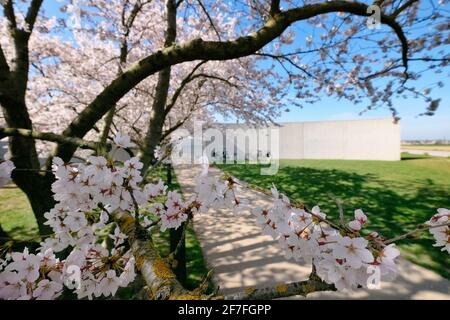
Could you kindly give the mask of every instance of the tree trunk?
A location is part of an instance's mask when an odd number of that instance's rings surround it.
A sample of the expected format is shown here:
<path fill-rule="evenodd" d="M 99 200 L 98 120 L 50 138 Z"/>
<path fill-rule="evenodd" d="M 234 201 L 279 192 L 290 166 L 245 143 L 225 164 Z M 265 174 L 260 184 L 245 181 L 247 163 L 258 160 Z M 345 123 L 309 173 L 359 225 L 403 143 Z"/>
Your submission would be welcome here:
<path fill-rule="evenodd" d="M 171 68 L 169 66 L 168 68 L 161 70 L 158 75 L 158 81 L 155 90 L 155 96 L 152 107 L 152 113 L 144 143 L 144 148 L 141 160 L 143 163 L 143 167 L 142 172 L 146 172 L 148 168 L 155 158 L 154 155 L 154 151 L 156 147 L 160 142 L 162 135 L 163 126 L 165 122 L 166 116 L 165 108 L 166 108 L 168 93 L 170 85 Z M 175 42 L 176 36 L 176 0 L 166 0 L 167 20 L 167 27 L 165 37 L 164 47 L 172 46 Z"/>
<path fill-rule="evenodd" d="M 11 128 L 19 128 L 32 130 L 32 123 L 27 109 L 25 96 L 27 88 L 29 67 L 29 49 L 28 44 L 34 22 L 40 7 L 40 2 L 36 2 L 35 5 L 30 7 L 32 15 L 27 16 L 30 30 L 24 30 L 11 26 L 9 30 L 9 35 L 14 44 L 14 56 L 9 67 L 8 65 L 2 65 L 2 73 L 0 76 L 0 104 L 7 126 Z M 27 196 L 30 201 L 39 229 L 40 234 L 50 234 L 51 228 L 44 224 L 45 220 L 44 213 L 54 206 L 54 202 L 51 190 L 51 184 L 54 178 L 52 174 L 40 174 L 40 165 L 34 139 L 26 137 L 9 137 L 9 151 L 11 155 L 11 160 L 14 164 L 16 168 L 12 174 L 12 179 L 16 184 Z"/>
<path fill-rule="evenodd" d="M 56 203 L 53 197 L 53 193 L 51 190 L 51 186 L 53 179 L 49 176 L 44 177 L 40 177 L 36 184 L 37 186 L 39 183 L 39 188 L 21 188 L 26 194 L 31 205 L 38 227 L 40 235 L 48 235 L 54 232 L 51 227 L 44 224 L 47 220 L 44 216 L 45 213 L 49 211 L 54 207 Z"/>
<path fill-rule="evenodd" d="M 20 137 L 9 137 L 9 150 L 11 155 L 11 159 L 16 167 L 12 174 L 12 179 L 21 190 L 27 195 L 33 210 L 39 229 L 40 234 L 50 234 L 51 228 L 43 223 L 46 221 L 44 213 L 51 209 L 54 205 L 51 189 L 51 184 L 54 178 L 52 174 L 48 174 L 44 175 L 39 172 L 40 165 L 35 146 L 35 142 L 32 138 Z M 5 119 L 8 127 L 16 128 L 20 128 L 32 130 L 32 125 L 24 99 L 19 94 L 15 95 L 14 89 L 13 92 L 7 95 L 1 96 L 0 102 Z"/>
<path fill-rule="evenodd" d="M 187 273 L 186 262 L 185 232 L 182 231 L 187 227 L 184 222 L 177 230 L 170 229 L 169 233 L 170 243 L 170 252 L 176 252 L 174 257 L 176 264 L 173 270 L 179 282 L 184 286 L 186 286 Z M 172 179 L 172 167 L 169 163 L 166 167 L 167 171 L 167 180 L 166 182 L 169 187 L 171 187 L 173 182 Z"/>
<path fill-rule="evenodd" d="M 185 234 L 182 230 L 185 228 L 184 223 L 176 230 L 170 228 L 170 252 L 177 251 L 174 257 L 176 264 L 173 271 L 177 279 L 185 288 L 186 286 L 187 273 L 186 266 L 186 253 L 185 238 Z M 180 246 L 178 249 L 176 248 L 180 242 Z"/>
<path fill-rule="evenodd" d="M 144 143 L 144 148 L 141 160 L 143 163 L 143 167 L 142 172 L 146 172 L 148 168 L 155 160 L 154 152 L 160 141 L 162 135 L 163 127 L 165 120 L 165 108 L 167 99 L 170 80 L 170 76 L 171 70 L 168 68 L 163 70 L 159 73 L 158 82 L 156 88 L 156 93 L 152 108 L 152 113 Z"/>

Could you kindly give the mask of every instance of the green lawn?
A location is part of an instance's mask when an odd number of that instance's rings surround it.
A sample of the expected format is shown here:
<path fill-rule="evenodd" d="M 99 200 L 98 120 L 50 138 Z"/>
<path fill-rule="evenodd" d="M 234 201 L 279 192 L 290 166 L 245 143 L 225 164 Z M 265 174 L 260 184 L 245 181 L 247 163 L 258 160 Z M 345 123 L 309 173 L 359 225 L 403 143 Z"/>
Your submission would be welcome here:
<path fill-rule="evenodd" d="M 333 196 L 342 200 L 346 216 L 351 219 L 354 209 L 361 208 L 368 214 L 370 224 L 367 230 L 375 230 L 387 237 L 397 235 L 429 219 L 439 207 L 450 208 L 450 159 L 403 154 L 402 161 L 391 162 L 387 161 L 320 160 L 281 160 L 279 173 L 274 176 L 261 176 L 259 165 L 217 165 L 222 169 L 249 183 L 268 189 L 273 182 L 280 190 L 292 198 L 303 202 L 310 207 L 317 204 L 330 216 L 336 218 L 337 212 Z M 407 240 L 399 244 L 404 257 L 418 264 L 435 271 L 445 277 L 450 279 L 450 256 L 432 245 L 431 237 L 427 235 L 427 239 Z"/>
<path fill-rule="evenodd" d="M 14 185 L 10 185 L 0 189 L 0 224 L 4 231 L 11 237 L 16 240 L 15 249 L 20 250 L 22 241 L 36 239 L 38 232 L 37 225 L 26 197 L 24 193 Z M 196 287 L 200 284 L 202 277 L 206 275 L 208 271 L 205 265 L 200 246 L 193 230 L 191 221 L 186 233 L 187 288 L 192 289 Z M 169 235 L 167 231 L 163 233 L 157 233 L 154 237 L 155 244 L 162 255 L 165 256 L 169 254 Z M 154 170 L 147 178 L 148 181 L 156 181 L 160 178 L 166 182 L 166 170 Z M 130 288 L 125 288 L 129 290 L 122 290 L 120 296 L 125 299 L 133 296 L 134 292 L 130 292 Z M 172 169 L 173 181 L 168 189 L 175 190 L 180 189 Z M 8 239 L 0 238 L 0 245 Z M 137 290 L 138 288 L 131 288 Z"/>

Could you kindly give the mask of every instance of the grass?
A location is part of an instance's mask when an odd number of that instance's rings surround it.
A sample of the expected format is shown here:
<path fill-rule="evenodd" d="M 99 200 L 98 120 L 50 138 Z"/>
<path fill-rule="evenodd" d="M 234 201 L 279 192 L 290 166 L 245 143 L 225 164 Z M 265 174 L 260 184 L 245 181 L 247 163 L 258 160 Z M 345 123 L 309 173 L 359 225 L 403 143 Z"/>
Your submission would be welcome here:
<path fill-rule="evenodd" d="M 204 276 L 207 274 L 208 270 L 205 265 L 200 245 L 195 235 L 193 228 L 193 223 L 191 220 L 186 230 L 186 266 L 187 272 L 186 287 L 189 289 L 194 289 L 200 284 Z M 155 244 L 162 256 L 166 256 L 170 253 L 169 238 L 169 231 L 156 233 L 154 237 Z M 153 172 L 147 176 L 147 182 L 157 182 L 160 178 L 167 183 L 167 169 L 161 169 L 151 171 Z M 181 187 L 176 179 L 174 169 L 171 170 L 172 178 L 172 183 L 168 184 L 169 190 L 176 190 L 181 192 Z M 210 283 L 210 288 L 212 288 L 212 283 Z"/>
<path fill-rule="evenodd" d="M 222 169 L 247 182 L 268 189 L 273 181 L 279 190 L 291 197 L 304 203 L 310 207 L 317 204 L 332 218 L 337 219 L 337 208 L 333 197 L 343 200 L 346 217 L 352 218 L 354 209 L 361 208 L 368 214 L 369 220 L 368 231 L 376 230 L 386 237 L 391 237 L 413 229 L 414 226 L 427 220 L 441 207 L 450 208 L 450 159 L 402 154 L 402 161 L 391 162 L 387 161 L 320 160 L 281 160 L 279 174 L 272 176 L 260 176 L 260 165 L 238 165 L 234 164 L 218 165 Z M 403 256 L 411 261 L 450 279 L 450 255 L 432 246 L 432 239 L 427 232 L 424 239 L 411 239 L 399 243 Z"/>
<path fill-rule="evenodd" d="M 5 187 L 0 189 L 0 224 L 3 230 L 16 240 L 22 241 L 35 238 L 38 234 L 38 229 L 36 221 L 32 212 L 31 207 L 25 194 L 18 188 L 15 185 L 11 184 Z M 0 244 L 4 239 L 0 239 Z"/>
<path fill-rule="evenodd" d="M 14 249 L 19 250 L 21 241 L 36 239 L 38 235 L 38 231 L 37 224 L 25 194 L 18 188 L 14 185 L 10 185 L 0 189 L 0 225 L 7 234 L 17 242 Z M 186 288 L 192 289 L 198 286 L 208 271 L 205 265 L 200 246 L 192 227 L 192 223 L 190 223 L 186 231 L 186 257 L 187 279 Z M 155 245 L 163 257 L 169 254 L 169 232 L 156 233 L 154 237 Z M 166 181 L 166 170 L 162 169 L 158 169 L 153 171 L 147 178 L 148 181 L 156 181 L 160 179 Z M 138 288 L 123 288 L 119 294 L 121 298 L 131 298 Z M 173 182 L 169 186 L 169 190 L 181 190 L 172 169 Z M 6 239 L 0 239 L 0 245 L 5 242 Z"/>

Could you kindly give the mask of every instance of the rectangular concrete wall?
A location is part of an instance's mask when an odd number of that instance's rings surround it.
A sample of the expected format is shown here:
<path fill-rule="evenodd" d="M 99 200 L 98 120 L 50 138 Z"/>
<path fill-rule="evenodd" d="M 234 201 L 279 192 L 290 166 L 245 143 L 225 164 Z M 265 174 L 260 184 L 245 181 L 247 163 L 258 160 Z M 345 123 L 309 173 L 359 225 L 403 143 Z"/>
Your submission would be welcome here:
<path fill-rule="evenodd" d="M 400 160 L 400 124 L 394 124 L 392 118 L 382 119 L 339 121 L 308 122 L 300 123 L 282 123 L 280 130 L 280 159 L 344 159 L 367 160 Z"/>
<path fill-rule="evenodd" d="M 400 125 L 394 123 L 392 118 L 380 119 L 337 121 L 300 122 L 282 123 L 277 126 L 271 126 L 271 130 L 278 130 L 279 139 L 277 139 L 279 148 L 278 156 L 268 148 L 266 143 L 261 143 L 261 139 L 267 139 L 265 135 L 258 134 L 258 160 L 263 159 L 267 153 L 273 158 L 288 159 L 337 159 L 370 160 L 400 160 Z M 243 137 L 256 128 L 240 124 L 217 124 L 212 126 L 222 131 L 224 141 L 233 140 L 233 136 L 228 137 L 225 132 L 230 129 L 240 130 L 239 136 Z M 249 150 L 241 143 L 235 147 L 235 151 L 224 149 L 227 155 L 232 157 L 237 149 L 246 154 Z"/>

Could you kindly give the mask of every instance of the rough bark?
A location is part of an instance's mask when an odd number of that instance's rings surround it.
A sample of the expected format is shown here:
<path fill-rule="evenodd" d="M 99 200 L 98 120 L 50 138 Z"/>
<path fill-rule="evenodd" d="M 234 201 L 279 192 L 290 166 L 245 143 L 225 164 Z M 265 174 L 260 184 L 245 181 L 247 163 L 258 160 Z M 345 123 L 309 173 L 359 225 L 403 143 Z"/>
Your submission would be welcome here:
<path fill-rule="evenodd" d="M 39 173 L 40 165 L 35 145 L 35 140 L 31 137 L 18 135 L 9 137 L 9 150 L 11 155 L 11 159 L 18 170 L 14 170 L 12 174 L 12 179 L 21 190 L 27 195 L 33 210 L 41 235 L 52 231 L 48 226 L 43 224 L 45 222 L 44 213 L 48 211 L 54 204 L 51 190 L 52 176 L 45 176 Z M 27 109 L 24 98 L 24 92 L 20 96 L 22 90 L 14 86 L 18 95 L 13 95 L 12 93 L 1 95 L 0 102 L 5 120 L 8 127 L 17 128 L 24 128 L 25 130 L 32 131 L 32 124 Z"/>
<path fill-rule="evenodd" d="M 152 239 L 145 234 L 142 230 L 136 230 L 135 219 L 127 213 L 121 212 L 115 213 L 114 218 L 119 225 L 121 231 L 127 234 L 129 243 L 136 262 L 136 267 L 141 274 L 147 286 L 147 290 L 148 298 L 160 300 L 173 299 L 177 297 L 189 294 L 189 292 L 179 283 L 170 267 L 168 262 L 160 256 L 158 252 L 155 248 Z"/>
<path fill-rule="evenodd" d="M 268 300 L 299 295 L 306 297 L 309 293 L 324 291 L 334 291 L 336 290 L 334 286 L 326 283 L 315 277 L 311 277 L 309 280 L 277 285 L 263 288 L 247 288 L 240 292 L 223 296 L 224 300 Z M 222 298 L 220 296 L 216 298 Z"/>
<path fill-rule="evenodd" d="M 320 280 L 313 272 L 307 280 L 287 284 L 283 283 L 269 287 L 263 288 L 247 288 L 240 292 L 226 295 L 210 294 L 205 294 L 206 285 L 202 284 L 197 289 L 191 290 L 186 290 L 177 279 L 167 260 L 161 257 L 155 248 L 151 239 L 141 230 L 136 231 L 135 221 L 133 217 L 126 213 L 115 213 L 114 218 L 119 225 L 121 231 L 128 235 L 128 239 L 131 249 L 136 261 L 136 266 L 146 283 L 147 298 L 161 300 L 203 300 L 207 299 L 228 300 L 250 300 L 273 299 L 297 295 L 305 296 L 312 292 L 325 291 L 334 291 L 335 287 Z"/>
<path fill-rule="evenodd" d="M 158 72 L 158 81 L 155 90 L 155 95 L 152 106 L 152 112 L 144 142 L 144 148 L 141 160 L 143 163 L 143 167 L 142 172 L 146 172 L 149 166 L 155 161 L 154 152 L 155 148 L 160 142 L 163 132 L 163 128 L 167 114 L 165 111 L 167 103 L 167 99 L 170 86 L 171 68 L 170 66 Z M 167 0 L 166 3 L 167 27 L 165 37 L 164 47 L 167 48 L 171 46 L 175 43 L 177 31 L 176 30 L 176 11 L 177 9 L 175 0 Z"/>
<path fill-rule="evenodd" d="M 144 142 L 144 149 L 141 158 L 143 165 L 142 172 L 146 172 L 150 165 L 154 163 L 155 159 L 154 152 L 157 146 L 160 142 L 163 135 L 163 128 L 168 112 L 166 111 L 167 105 L 167 100 L 170 86 L 171 70 L 171 66 L 159 72 L 152 108 L 152 112 Z M 176 262 L 174 269 L 175 274 L 179 282 L 184 285 L 187 277 L 186 270 L 185 239 L 184 226 L 176 230 L 170 230 L 169 234 L 170 250 L 172 252 L 176 251 L 174 259 Z M 166 4 L 167 20 L 167 26 L 164 47 L 170 47 L 175 43 L 176 37 L 176 0 L 167 0 Z M 167 169 L 167 182 L 169 186 L 172 182 L 172 174 L 170 165 Z"/>
<path fill-rule="evenodd" d="M 152 107 L 152 112 L 144 142 L 144 147 L 141 159 L 143 166 L 142 172 L 146 172 L 148 168 L 154 160 L 154 150 L 159 143 L 162 135 L 164 122 L 165 122 L 165 108 L 168 94 L 170 78 L 171 68 L 167 68 L 158 73 L 158 82 L 155 91 L 155 96 Z"/>
<path fill-rule="evenodd" d="M 184 286 L 186 285 L 187 276 L 186 253 L 186 249 L 185 234 L 184 230 L 187 226 L 186 227 L 184 222 L 178 229 L 170 229 L 170 251 L 175 253 L 173 258 L 175 262 L 173 269 L 175 275 L 178 281 Z"/>
<path fill-rule="evenodd" d="M 27 30 L 19 29 L 16 23 L 13 2 L 9 0 L 2 3 L 8 23 L 9 36 L 14 44 L 13 56 L 9 66 L 2 50 L 0 56 L 0 66 L 2 70 L 0 77 L 0 104 L 7 126 L 11 128 L 19 128 L 32 130 L 32 123 L 27 108 L 25 100 L 29 69 L 29 41 L 35 21 L 43 0 L 33 0 L 30 5 L 25 18 L 27 25 Z M 40 165 L 33 137 L 17 135 L 9 137 L 9 148 L 11 159 L 18 170 L 13 171 L 12 178 L 19 188 L 24 191 L 30 202 L 38 224 L 40 233 L 43 234 L 52 231 L 49 227 L 43 224 L 45 220 L 44 215 L 54 204 L 51 191 L 52 176 L 44 176 L 39 173 Z"/>

